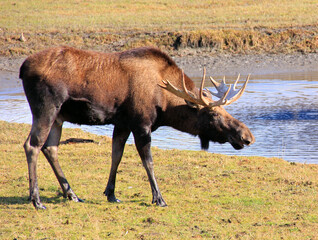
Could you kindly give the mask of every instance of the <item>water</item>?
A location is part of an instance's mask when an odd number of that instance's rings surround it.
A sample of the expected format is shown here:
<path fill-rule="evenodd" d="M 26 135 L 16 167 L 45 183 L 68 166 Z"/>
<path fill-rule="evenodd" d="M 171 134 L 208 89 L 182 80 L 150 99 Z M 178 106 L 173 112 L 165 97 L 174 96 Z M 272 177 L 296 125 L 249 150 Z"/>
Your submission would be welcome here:
<path fill-rule="evenodd" d="M 293 73 L 261 75 L 254 75 L 248 85 L 247 90 L 240 100 L 226 107 L 226 110 L 233 116 L 239 119 L 243 122 L 250 128 L 256 139 L 256 143 L 239 151 L 234 150 L 230 144 L 224 144 L 210 143 L 209 152 L 220 153 L 230 155 L 279 157 L 289 161 L 305 163 L 314 163 L 318 164 L 318 72 L 307 72 L 305 73 Z M 22 123 L 31 123 L 31 116 L 28 104 L 24 95 L 21 82 L 17 77 L 18 73 L 14 72 L 0 72 L 0 120 Z M 200 150 L 200 143 L 198 137 L 193 137 L 188 134 L 180 132 L 168 127 L 162 127 L 152 134 L 152 145 L 164 149 L 181 149 Z M 81 126 L 82 129 L 93 133 L 111 136 L 113 127 L 110 125 L 105 126 Z M 64 127 L 78 127 L 80 126 L 65 123 Z M 199 85 L 199 78 L 193 78 L 197 85 Z M 129 143 L 133 143 L 133 139 L 130 135 Z"/>

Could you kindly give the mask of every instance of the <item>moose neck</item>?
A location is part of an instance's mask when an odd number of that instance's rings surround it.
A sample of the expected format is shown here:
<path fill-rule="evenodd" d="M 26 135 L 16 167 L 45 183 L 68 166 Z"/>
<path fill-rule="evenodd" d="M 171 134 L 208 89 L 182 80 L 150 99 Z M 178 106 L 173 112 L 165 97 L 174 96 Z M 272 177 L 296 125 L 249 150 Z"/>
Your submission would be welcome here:
<path fill-rule="evenodd" d="M 195 136 L 199 134 L 198 123 L 198 110 L 194 108 L 191 108 L 184 103 L 184 104 L 171 107 L 168 107 L 166 111 L 165 112 L 165 118 L 164 125 L 172 127 L 180 131 L 189 133 L 190 134 L 195 135 Z"/>

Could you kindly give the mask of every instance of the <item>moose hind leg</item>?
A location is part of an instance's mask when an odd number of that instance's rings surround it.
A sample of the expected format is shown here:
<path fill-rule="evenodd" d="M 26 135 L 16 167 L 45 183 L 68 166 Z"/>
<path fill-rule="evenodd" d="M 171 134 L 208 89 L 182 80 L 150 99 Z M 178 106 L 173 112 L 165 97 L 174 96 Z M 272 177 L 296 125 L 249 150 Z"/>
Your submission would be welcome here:
<path fill-rule="evenodd" d="M 83 202 L 73 191 L 70 186 L 59 164 L 58 159 L 58 146 L 60 141 L 62 130 L 62 124 L 61 124 L 56 121 L 55 121 L 52 127 L 48 137 L 45 143 L 42 148 L 42 151 L 46 158 L 50 164 L 55 174 L 62 189 L 63 193 L 63 197 L 76 202 Z"/>
<path fill-rule="evenodd" d="M 45 206 L 41 204 L 39 193 L 37 177 L 37 160 L 42 146 L 46 140 L 50 130 L 51 125 L 49 122 L 45 123 L 41 122 L 34 118 L 30 134 L 24 144 L 24 148 L 27 160 L 28 165 L 29 179 L 29 184 L 30 200 L 33 204 L 36 209 L 45 209 Z"/>
<path fill-rule="evenodd" d="M 115 125 L 113 133 L 112 148 L 112 160 L 111 169 L 106 189 L 105 188 L 104 194 L 106 195 L 109 202 L 121 202 L 115 196 L 115 186 L 117 170 L 121 160 L 123 153 L 125 144 L 130 134 L 130 130 L 120 128 L 116 126 Z"/>
<path fill-rule="evenodd" d="M 142 130 L 143 131 L 132 132 L 134 133 L 134 137 L 137 150 L 141 158 L 143 165 L 146 170 L 150 184 L 153 196 L 152 203 L 156 203 L 156 205 L 163 207 L 167 206 L 160 192 L 155 176 L 154 171 L 153 160 L 151 152 L 151 133 L 150 131 Z"/>

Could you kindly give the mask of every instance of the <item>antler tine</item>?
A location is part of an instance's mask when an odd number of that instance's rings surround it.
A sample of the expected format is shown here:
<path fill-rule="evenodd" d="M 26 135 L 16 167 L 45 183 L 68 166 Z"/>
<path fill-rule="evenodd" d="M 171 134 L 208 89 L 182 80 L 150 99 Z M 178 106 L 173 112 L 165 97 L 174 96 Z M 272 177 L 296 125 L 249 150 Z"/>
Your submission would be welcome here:
<path fill-rule="evenodd" d="M 206 69 L 204 66 L 203 71 L 203 75 L 200 87 L 200 97 L 201 97 L 203 93 L 203 89 L 205 80 L 206 73 Z"/>
<path fill-rule="evenodd" d="M 206 102 L 201 98 L 203 97 L 200 97 L 201 102 L 197 99 L 192 96 L 191 95 L 187 89 L 185 83 L 184 72 L 182 68 L 182 79 L 183 91 L 188 95 L 186 96 L 190 97 L 190 101 L 201 105 L 207 104 L 206 105 L 210 104 L 208 103 L 210 102 Z M 200 96 L 203 96 L 202 95 L 202 89 L 203 85 L 201 82 Z M 204 84 L 204 79 L 203 82 Z M 205 79 L 205 76 L 204 77 Z"/>
<path fill-rule="evenodd" d="M 240 76 L 240 74 L 238 74 L 237 80 L 235 82 L 233 86 L 234 91 L 236 87 L 237 82 L 238 83 Z"/>
<path fill-rule="evenodd" d="M 239 99 L 241 97 L 245 90 L 250 77 L 250 74 L 249 74 L 246 79 L 243 85 L 239 91 L 238 89 L 238 92 L 233 96 L 232 97 L 226 104 L 227 105 L 228 105 Z"/>
<path fill-rule="evenodd" d="M 220 86 L 220 83 L 219 83 L 212 78 L 212 76 L 210 76 L 210 80 L 216 89 L 217 88 Z"/>
<path fill-rule="evenodd" d="M 213 102 L 212 101 L 209 105 L 210 108 L 218 106 L 227 105 L 229 104 L 227 104 L 228 100 L 226 98 L 229 93 L 231 89 L 231 87 L 229 87 L 222 97 L 217 101 Z"/>
<path fill-rule="evenodd" d="M 162 88 L 165 89 L 170 92 L 177 96 L 186 100 L 200 105 L 207 106 L 209 105 L 209 101 L 208 103 L 204 98 L 205 97 L 200 98 L 196 98 L 192 96 L 192 94 L 188 91 L 186 87 L 185 82 L 184 72 L 182 70 L 182 86 L 183 90 L 180 90 L 173 85 L 167 80 L 162 80 L 162 81 L 164 85 L 158 85 Z"/>
<path fill-rule="evenodd" d="M 206 73 L 206 69 L 204 66 L 203 71 L 203 75 L 201 83 L 200 90 L 199 92 L 201 101 L 204 102 L 205 105 L 209 106 L 211 102 L 207 100 L 208 99 L 204 97 L 203 94 L 203 89 L 205 81 Z"/>
<path fill-rule="evenodd" d="M 211 81 L 215 87 L 217 91 L 217 93 L 214 93 L 210 91 L 211 94 L 221 99 L 226 92 L 227 92 L 228 88 L 225 83 L 225 79 L 224 77 L 221 83 L 220 83 L 216 81 L 211 77 L 210 78 Z"/>
<path fill-rule="evenodd" d="M 182 70 L 182 83 L 183 89 L 185 93 L 189 94 L 189 93 L 186 87 L 185 83 L 184 72 L 182 68 L 181 72 Z"/>

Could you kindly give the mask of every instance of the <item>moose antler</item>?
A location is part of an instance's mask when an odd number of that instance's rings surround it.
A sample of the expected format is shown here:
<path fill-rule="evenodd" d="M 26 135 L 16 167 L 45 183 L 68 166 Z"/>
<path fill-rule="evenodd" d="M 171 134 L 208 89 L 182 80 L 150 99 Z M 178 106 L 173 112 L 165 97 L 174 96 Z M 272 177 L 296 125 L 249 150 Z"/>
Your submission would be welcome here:
<path fill-rule="evenodd" d="M 243 86 L 240 90 L 236 90 L 235 87 L 239 79 L 239 75 L 234 85 L 233 90 L 231 84 L 228 88 L 225 83 L 225 77 L 222 83 L 218 83 L 211 77 L 209 78 L 219 93 L 213 93 L 209 91 L 211 94 L 220 98 L 218 101 L 214 101 L 210 98 L 203 95 L 203 88 L 205 80 L 206 70 L 204 67 L 203 76 L 199 92 L 199 98 L 194 97 L 192 93 L 187 90 L 185 83 L 184 74 L 182 69 L 182 85 L 183 89 L 181 90 L 172 85 L 168 80 L 162 80 L 164 85 L 158 85 L 161 87 L 181 98 L 193 103 L 211 108 L 218 106 L 227 105 L 235 101 L 240 98 L 244 91 L 247 83 L 249 79 L 249 75 Z"/>
<path fill-rule="evenodd" d="M 236 89 L 236 85 L 239 80 L 240 76 L 240 74 L 239 73 L 238 77 L 233 86 L 232 87 L 232 83 L 228 88 L 227 84 L 226 86 L 225 77 L 223 77 L 223 81 L 220 83 L 216 81 L 211 77 L 210 78 L 211 81 L 213 85 L 214 85 L 218 92 L 216 93 L 209 91 L 211 94 L 219 98 L 223 98 L 221 97 L 224 96 L 225 93 L 227 93 L 226 102 L 224 105 L 228 105 L 239 99 L 241 97 L 245 90 L 248 82 L 249 81 L 250 73 L 248 76 L 245 82 L 241 88 L 240 89 Z"/>

